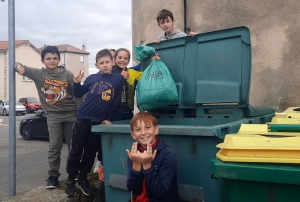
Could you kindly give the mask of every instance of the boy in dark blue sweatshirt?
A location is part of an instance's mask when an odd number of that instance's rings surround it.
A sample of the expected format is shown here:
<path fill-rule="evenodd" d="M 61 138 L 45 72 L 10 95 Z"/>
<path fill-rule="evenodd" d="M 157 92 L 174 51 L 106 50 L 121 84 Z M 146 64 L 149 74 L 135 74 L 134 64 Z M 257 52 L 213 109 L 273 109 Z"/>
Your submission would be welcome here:
<path fill-rule="evenodd" d="M 105 49 L 98 52 L 96 56 L 96 66 L 100 71 L 96 74 L 89 75 L 82 86 L 80 83 L 84 73 L 82 73 L 74 77 L 74 95 L 77 97 L 81 97 L 87 93 L 86 99 L 79 108 L 76 121 L 74 125 L 71 150 L 68 157 L 67 164 L 67 173 L 69 174 L 65 191 L 66 196 L 71 196 L 75 195 L 75 176 L 80 171 L 78 182 L 79 186 L 84 194 L 88 195 L 92 194 L 92 189 L 89 184 L 87 178 L 87 174 L 91 171 L 99 144 L 99 137 L 91 132 L 91 126 L 103 123 L 107 124 L 111 124 L 111 118 L 114 111 L 121 98 L 122 87 L 124 80 L 122 74 L 112 74 L 113 57 L 108 49 Z"/>
<path fill-rule="evenodd" d="M 179 201 L 179 197 L 177 183 L 177 162 L 176 157 L 172 149 L 165 144 L 157 135 L 159 131 L 156 118 L 150 112 L 138 112 L 132 119 L 130 123 L 132 138 L 137 141 L 132 146 L 131 151 L 127 150 L 128 160 L 127 189 L 132 192 L 132 197 L 131 201 L 136 202 L 175 202 Z"/>

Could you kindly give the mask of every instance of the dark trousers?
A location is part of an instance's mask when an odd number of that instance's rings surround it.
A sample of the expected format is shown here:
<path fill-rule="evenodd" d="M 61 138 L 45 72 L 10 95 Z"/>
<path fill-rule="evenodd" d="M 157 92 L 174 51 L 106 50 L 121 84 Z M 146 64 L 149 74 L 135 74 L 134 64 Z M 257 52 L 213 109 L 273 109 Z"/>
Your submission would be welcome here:
<path fill-rule="evenodd" d="M 97 150 L 100 144 L 100 151 L 101 149 L 101 140 L 100 136 L 92 133 L 91 130 L 92 125 L 101 124 L 87 119 L 77 119 L 74 125 L 73 132 L 72 142 L 71 146 L 71 150 L 68 157 L 67 164 L 67 173 L 74 175 L 80 171 L 80 173 L 89 173 L 91 170 L 93 165 Z"/>
<path fill-rule="evenodd" d="M 117 121 L 132 119 L 133 115 L 133 112 L 125 112 L 127 113 L 119 112 L 114 112 L 111 120 L 112 122 Z M 97 157 L 98 161 L 102 161 L 102 156 L 101 143 L 100 141 L 100 146 L 98 146 L 98 152 Z M 103 162 L 102 163 L 103 165 Z"/>

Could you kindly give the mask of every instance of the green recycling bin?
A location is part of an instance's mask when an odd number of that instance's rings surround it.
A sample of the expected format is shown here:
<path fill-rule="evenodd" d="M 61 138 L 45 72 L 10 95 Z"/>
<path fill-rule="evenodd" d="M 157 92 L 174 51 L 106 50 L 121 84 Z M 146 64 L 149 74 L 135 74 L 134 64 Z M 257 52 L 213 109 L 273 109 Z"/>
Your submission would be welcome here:
<path fill-rule="evenodd" d="M 300 202 L 300 197 L 299 191 L 300 189 L 300 165 L 290 164 L 281 164 L 259 163 L 241 163 L 223 162 L 217 159 L 213 159 L 211 162 L 211 175 L 216 178 L 223 179 L 225 191 L 226 200 L 230 202 Z"/>
<path fill-rule="evenodd" d="M 275 110 L 267 107 L 253 107 L 249 105 L 249 98 L 251 71 L 251 50 L 250 33 L 248 27 L 239 27 L 199 34 L 194 37 L 185 37 L 164 41 L 158 44 L 154 43 L 148 45 L 154 48 L 168 68 L 176 84 L 179 97 L 179 105 L 150 110 L 157 118 L 160 129 L 159 135 L 175 152 L 178 161 L 177 176 L 180 199 L 184 201 L 213 202 L 225 202 L 223 179 L 211 179 L 210 168 L 210 159 L 214 158 L 218 150 L 215 146 L 222 142 L 226 134 L 237 133 L 242 123 L 264 123 L 270 121 L 275 114 Z M 92 131 L 101 136 L 105 183 L 105 196 L 107 202 L 129 201 L 130 194 L 126 189 L 127 167 L 127 154 L 125 150 L 131 148 L 133 140 L 130 134 L 129 120 L 117 122 L 110 125 L 93 126 Z M 142 70 L 150 64 L 151 59 L 141 62 Z"/>
<path fill-rule="evenodd" d="M 177 175 L 180 198 L 184 201 L 188 201 L 223 202 L 225 196 L 223 192 L 224 188 L 221 180 L 211 179 L 210 172 L 210 159 L 214 158 L 218 150 L 215 146 L 223 141 L 224 136 L 229 133 L 235 133 L 239 130 L 241 123 L 249 123 L 249 119 L 230 118 L 226 119 L 214 118 L 210 119 L 200 118 L 174 118 L 170 119 L 164 118 L 157 118 L 160 130 L 159 135 L 174 151 L 178 160 Z M 105 197 L 107 202 L 114 201 L 129 201 L 130 194 L 126 187 L 127 171 L 127 156 L 126 149 L 131 149 L 133 140 L 130 134 L 130 130 L 129 121 L 119 121 L 109 125 L 103 125 L 93 126 L 92 131 L 101 136 L 103 164 L 104 168 L 105 190 Z"/>

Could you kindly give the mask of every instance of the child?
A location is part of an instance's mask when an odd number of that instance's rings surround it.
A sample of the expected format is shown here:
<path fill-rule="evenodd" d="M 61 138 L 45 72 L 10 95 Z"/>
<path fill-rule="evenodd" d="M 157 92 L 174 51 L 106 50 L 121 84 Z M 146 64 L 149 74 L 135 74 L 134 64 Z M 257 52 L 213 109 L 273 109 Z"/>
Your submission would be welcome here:
<path fill-rule="evenodd" d="M 124 48 L 121 48 L 116 51 L 115 60 L 115 65 L 113 68 L 112 72 L 115 73 L 122 74 L 126 80 L 127 81 L 124 81 L 123 89 L 121 99 L 121 101 L 117 107 L 113 115 L 112 121 L 115 121 L 131 119 L 133 117 L 134 103 L 135 88 L 137 83 L 140 79 L 142 75 L 142 72 L 139 72 L 127 67 L 128 64 L 130 60 L 130 54 L 128 50 Z"/>
<path fill-rule="evenodd" d="M 89 195 L 93 192 L 87 180 L 87 174 L 91 171 L 99 144 L 99 136 L 92 133 L 91 130 L 92 125 L 104 123 L 107 124 L 111 124 L 111 118 L 114 110 L 120 100 L 124 78 L 119 74 L 112 74 L 112 69 L 113 59 L 111 53 L 107 48 L 98 52 L 96 56 L 96 66 L 99 70 L 99 74 L 92 74 L 87 77 L 83 85 L 80 84 L 83 74 L 80 74 L 74 77 L 74 93 L 76 97 L 82 97 L 86 92 L 87 95 L 85 100 L 80 107 L 78 112 L 77 119 L 74 125 L 72 143 L 72 147 L 68 157 L 67 166 L 68 179 L 66 183 L 65 196 L 71 196 L 75 195 L 75 176 L 80 171 L 78 182 L 80 188 L 85 195 Z"/>
<path fill-rule="evenodd" d="M 128 162 L 127 189 L 132 192 L 134 202 L 165 202 L 170 201 L 174 202 L 179 201 L 179 197 L 177 183 L 177 162 L 176 157 L 172 149 L 165 144 L 157 135 L 159 131 L 156 118 L 149 112 L 138 112 L 133 118 L 130 123 L 131 131 L 131 135 L 136 142 L 132 144 L 131 151 L 127 150 L 126 151 L 128 155 Z"/>
<path fill-rule="evenodd" d="M 102 170 L 103 168 L 101 160 L 102 162 L 102 151 L 100 147 L 98 147 L 97 156 L 97 161 L 94 168 L 94 172 L 97 173 L 97 171 L 98 173 L 100 166 Z M 115 64 L 115 54 L 116 50 L 114 49 L 109 49 L 110 52 L 112 56 L 113 60 L 113 67 Z M 99 178 L 102 181 L 104 181 L 103 177 L 101 174 Z"/>
<path fill-rule="evenodd" d="M 50 168 L 48 172 L 49 177 L 47 181 L 46 189 L 51 189 L 56 188 L 58 184 L 58 178 L 60 175 L 59 171 L 61 150 L 63 145 L 63 136 L 68 145 L 68 149 L 70 149 L 72 134 L 72 127 L 76 118 L 76 107 L 74 101 L 73 90 L 73 74 L 64 67 L 62 66 L 58 66 L 60 59 L 60 53 L 56 46 L 46 46 L 41 53 L 41 61 L 46 67 L 40 69 L 24 66 L 20 63 L 15 63 L 15 68 L 20 75 L 23 75 L 33 80 L 37 89 L 40 100 L 43 107 L 47 114 L 47 118 L 49 137 L 48 161 Z"/>
<path fill-rule="evenodd" d="M 175 21 L 173 14 L 171 11 L 164 9 L 158 13 L 158 14 L 156 19 L 158 23 L 158 25 L 164 32 L 160 37 L 159 35 L 158 41 L 155 42 L 159 43 L 161 41 L 183 37 L 187 36 L 187 34 L 186 33 L 179 30 L 180 29 L 175 29 L 174 25 Z M 194 36 L 198 33 L 194 32 L 190 32 L 189 36 Z"/>

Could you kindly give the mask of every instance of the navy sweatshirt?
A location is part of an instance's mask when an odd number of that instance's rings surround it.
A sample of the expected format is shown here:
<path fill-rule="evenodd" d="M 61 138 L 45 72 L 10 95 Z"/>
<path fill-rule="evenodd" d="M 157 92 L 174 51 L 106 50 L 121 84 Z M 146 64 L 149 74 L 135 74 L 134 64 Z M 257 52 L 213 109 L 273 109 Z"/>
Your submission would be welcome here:
<path fill-rule="evenodd" d="M 124 79 L 121 74 L 102 74 L 98 73 L 94 74 L 88 76 L 82 86 L 80 83 L 74 83 L 74 95 L 79 98 L 80 97 L 87 93 L 86 98 L 80 107 L 78 111 L 77 118 L 93 120 L 94 121 L 101 122 L 104 120 L 111 120 L 112 115 L 115 108 L 121 99 L 122 87 L 123 87 Z"/>
<path fill-rule="evenodd" d="M 177 182 L 177 160 L 175 155 L 171 148 L 166 145 L 160 138 L 158 142 L 152 151 L 157 150 L 156 156 L 152 163 L 152 165 L 150 169 L 139 171 L 134 171 L 132 168 L 132 162 L 128 157 L 127 163 L 128 167 L 127 184 L 127 189 L 133 193 L 133 195 L 138 196 L 142 191 L 142 187 L 143 179 L 145 179 L 148 198 L 150 202 L 175 202 L 179 201 L 179 198 Z"/>

